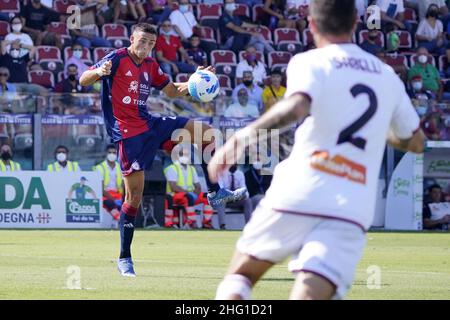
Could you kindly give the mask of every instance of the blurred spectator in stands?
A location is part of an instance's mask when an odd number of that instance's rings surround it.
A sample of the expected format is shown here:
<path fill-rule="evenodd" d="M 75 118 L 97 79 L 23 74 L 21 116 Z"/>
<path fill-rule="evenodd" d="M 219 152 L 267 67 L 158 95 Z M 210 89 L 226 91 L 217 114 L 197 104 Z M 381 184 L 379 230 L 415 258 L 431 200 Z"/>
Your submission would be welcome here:
<path fill-rule="evenodd" d="M 407 90 L 409 95 L 411 99 L 415 99 L 421 101 L 427 101 L 432 99 L 436 99 L 436 95 L 432 92 L 424 88 L 423 81 L 422 77 L 420 75 L 416 75 L 411 78 L 410 82 L 410 86 L 408 90 Z"/>
<path fill-rule="evenodd" d="M 242 89 L 246 89 L 248 93 L 249 103 L 257 106 L 260 114 L 263 110 L 262 94 L 263 92 L 262 88 L 254 84 L 254 80 L 252 71 L 243 71 L 243 78 L 242 83 L 235 87 L 232 93 L 232 97 L 234 102 L 238 101 L 237 97 L 238 92 Z"/>
<path fill-rule="evenodd" d="M 239 101 L 232 104 L 226 109 L 224 116 L 227 117 L 243 118 L 247 117 L 251 117 L 255 118 L 259 117 L 260 113 L 257 106 L 249 102 L 249 96 L 248 92 L 246 88 L 240 88 L 237 92 L 237 100 Z"/>
<path fill-rule="evenodd" d="M 390 32 L 388 31 L 403 29 L 401 30 L 407 29 L 410 31 L 411 27 L 404 19 L 404 13 L 405 9 L 404 4 L 404 0 L 377 0 L 376 4 L 380 7 L 381 13 L 381 18 L 382 28 L 385 33 Z"/>
<path fill-rule="evenodd" d="M 0 113 L 13 113 L 15 108 L 16 104 L 20 104 L 22 100 L 18 99 L 16 86 L 13 84 L 8 82 L 9 76 L 10 74 L 8 69 L 4 67 L 0 67 Z M 0 132 L 0 136 L 3 134 Z M 6 132 L 7 136 L 9 134 Z M 2 129 L 4 128 L 2 125 Z"/>
<path fill-rule="evenodd" d="M 439 230 L 444 230 L 448 231 L 450 226 L 450 202 L 444 202 L 441 185 L 435 184 L 428 188 L 429 200 L 425 202 L 423 209 L 423 225 L 424 229 Z"/>
<path fill-rule="evenodd" d="M 77 43 L 73 43 L 75 44 L 72 44 L 72 55 L 70 58 L 66 59 L 64 67 L 64 76 L 67 77 L 68 75 L 68 66 L 73 64 L 77 66 L 78 73 L 77 78 L 78 79 L 81 74 L 89 68 L 89 66 L 81 59 L 83 54 L 83 46 Z"/>
<path fill-rule="evenodd" d="M 17 93 L 17 89 L 15 85 L 11 83 L 8 82 L 8 81 L 10 74 L 8 68 L 4 67 L 0 67 L 0 93 L 3 94 L 10 94 L 14 95 Z"/>
<path fill-rule="evenodd" d="M 436 67 L 429 63 L 429 59 L 430 55 L 427 49 L 421 46 L 417 51 L 418 58 L 418 62 L 413 67 L 409 69 L 408 74 L 408 80 L 410 81 L 414 76 L 419 75 L 421 76 L 423 81 L 424 89 L 433 92 L 438 98 L 439 101 L 442 95 L 441 88 L 440 76 L 439 72 Z"/>
<path fill-rule="evenodd" d="M 12 31 L 11 33 L 7 34 L 4 40 L 7 46 L 5 50 L 9 51 L 11 43 L 18 40 L 20 44 L 20 57 L 24 56 L 32 50 L 35 47 L 31 38 L 28 34 L 22 32 L 23 26 L 21 18 L 18 16 L 13 17 L 10 22 L 10 27 Z"/>
<path fill-rule="evenodd" d="M 143 0 L 132 0 L 126 1 L 122 0 L 120 3 L 120 10 L 121 12 L 127 20 L 131 20 L 139 22 L 143 22 L 147 20 L 147 14 L 143 6 L 144 2 Z"/>
<path fill-rule="evenodd" d="M 447 135 L 447 128 L 443 114 L 439 112 L 429 112 L 421 119 L 421 126 L 424 132 L 428 139 L 435 141 L 443 141 L 449 138 Z"/>
<path fill-rule="evenodd" d="M 266 174 L 262 174 L 263 164 L 261 161 L 258 160 L 251 164 L 249 169 L 245 173 L 245 179 L 249 194 L 252 204 L 253 208 L 256 208 L 270 186 L 272 179 L 272 175 Z"/>
<path fill-rule="evenodd" d="M 225 0 L 225 2 L 222 14 L 219 20 L 219 27 L 222 41 L 226 41 L 223 44 L 225 48 L 230 49 L 237 53 L 245 47 L 249 45 L 253 45 L 261 52 L 271 52 L 275 50 L 258 31 L 250 31 L 250 28 L 258 28 L 258 25 L 247 22 L 243 22 L 239 16 L 232 16 L 236 8 L 236 3 L 232 0 Z"/>
<path fill-rule="evenodd" d="M 168 166 L 164 171 L 167 181 L 167 189 L 166 193 L 171 196 L 168 202 L 178 205 L 183 206 L 187 217 L 187 225 L 191 228 L 197 228 L 195 206 L 198 205 L 203 205 L 203 228 L 212 229 L 212 223 L 213 209 L 209 204 L 207 198 L 206 193 L 202 192 L 199 178 L 195 167 L 190 164 L 192 159 L 190 150 L 190 145 L 183 145 L 178 148 L 179 151 L 173 153 L 173 164 Z M 171 227 L 178 224 L 178 217 L 173 216 L 173 211 L 171 217 L 170 211 L 166 211 L 165 222 L 165 227 Z"/>
<path fill-rule="evenodd" d="M 200 43 L 200 39 L 198 36 L 194 35 L 190 38 L 190 46 L 187 50 L 188 57 L 194 62 L 196 66 L 207 66 L 207 55 L 205 51 L 201 48 L 199 47 Z"/>
<path fill-rule="evenodd" d="M 47 95 L 47 89 L 37 84 L 29 83 L 28 78 L 28 66 L 31 60 L 30 56 L 34 55 L 34 48 L 31 48 L 30 53 L 20 57 L 20 48 L 21 48 L 19 40 L 17 40 L 10 44 L 10 50 L 6 52 L 6 43 L 2 40 L 1 47 L 0 66 L 6 67 L 10 71 L 10 75 L 9 82 L 15 85 L 19 93 L 24 93 L 38 95 Z"/>
<path fill-rule="evenodd" d="M 106 23 L 117 23 L 118 18 L 120 14 L 120 0 L 100 0 L 95 2 L 97 2 L 97 13 L 96 18 L 98 27 L 99 26 L 101 26 Z"/>
<path fill-rule="evenodd" d="M 89 18 L 81 18 L 82 20 L 85 19 L 90 20 L 89 16 L 93 14 L 92 9 L 95 13 L 95 18 L 91 20 L 92 23 L 81 24 L 81 29 L 77 29 L 73 28 L 69 29 L 70 34 L 76 43 L 80 44 L 84 47 L 89 49 L 92 47 L 111 47 L 111 43 L 104 38 L 97 35 L 96 32 L 95 23 L 94 25 L 95 20 L 98 20 L 98 14 L 97 10 L 93 8 L 97 2 L 90 2 L 87 0 L 77 0 L 77 5 L 81 10 L 81 16 L 85 15 Z M 91 10 L 85 10 L 90 8 Z"/>
<path fill-rule="evenodd" d="M 399 60 L 393 59 L 389 59 L 389 55 L 385 52 L 382 48 L 380 51 L 376 53 L 376 55 L 380 60 L 389 65 L 393 68 L 395 72 L 401 79 L 405 84 L 408 82 L 408 68 Z M 398 54 L 393 52 L 390 56 L 394 56 Z"/>
<path fill-rule="evenodd" d="M 58 22 L 62 16 L 57 12 L 42 5 L 40 0 L 31 0 L 26 6 L 22 6 L 21 16 L 22 16 L 24 23 L 23 31 L 29 34 L 33 40 L 35 46 L 44 45 L 56 46 L 62 50 L 62 40 L 61 35 L 46 30 L 48 25 L 53 21 Z"/>
<path fill-rule="evenodd" d="M 159 25 L 164 21 L 168 19 L 172 11 L 173 1 L 171 0 L 150 0 L 150 11 L 147 15 L 152 18 L 152 24 L 157 25 Z"/>
<path fill-rule="evenodd" d="M 225 188 L 232 191 L 242 188 L 247 188 L 244 173 L 238 169 L 237 165 L 233 165 L 230 169 L 219 178 L 219 184 L 221 188 Z M 249 197 L 237 202 L 227 204 L 226 206 L 221 206 L 217 208 L 220 229 L 226 229 L 225 214 L 226 207 L 235 208 L 242 208 L 243 210 L 245 222 L 246 223 L 250 220 L 253 209 L 252 202 Z"/>
<path fill-rule="evenodd" d="M 273 70 L 270 75 L 270 84 L 265 87 L 262 94 L 262 98 L 264 106 L 264 112 L 268 111 L 274 104 L 281 100 L 284 96 L 286 91 L 286 87 L 282 86 L 282 75 L 281 71 L 277 70 Z"/>
<path fill-rule="evenodd" d="M 244 56 L 245 59 L 238 63 L 236 70 L 236 79 L 238 84 L 242 84 L 243 72 L 248 71 L 252 72 L 253 76 L 253 80 L 255 85 L 263 85 L 264 81 L 267 77 L 266 71 L 265 67 L 263 63 L 257 59 L 256 50 L 255 46 L 250 45 L 246 49 Z"/>
<path fill-rule="evenodd" d="M 443 26 L 442 21 L 438 20 L 439 10 L 439 6 L 432 4 L 427 11 L 426 18 L 421 20 L 416 33 L 416 39 L 420 47 L 426 47 L 430 53 L 441 55 L 445 53 L 447 42 L 444 36 L 443 30 Z"/>
<path fill-rule="evenodd" d="M 303 30 L 307 27 L 308 23 L 307 21 L 308 11 L 310 0 L 286 0 L 285 9 L 285 16 L 289 20 L 295 21 L 297 28 L 301 34 L 303 34 Z"/>
<path fill-rule="evenodd" d="M 433 4 L 437 6 L 439 10 L 439 16 L 443 16 L 444 17 L 448 15 L 449 14 L 449 10 L 444 0 L 421 0 L 417 1 L 418 5 L 419 21 L 423 20 L 425 18 L 431 4 L 432 5 Z"/>
<path fill-rule="evenodd" d="M 378 33 L 379 31 L 376 29 L 371 29 L 373 30 L 369 30 L 368 36 L 366 40 L 363 41 L 360 45 L 360 46 L 363 50 L 372 54 L 375 55 L 383 49 L 378 43 L 377 45 Z"/>
<path fill-rule="evenodd" d="M 264 7 L 263 9 L 265 13 L 262 18 L 262 24 L 269 27 L 272 30 L 279 28 L 297 28 L 296 20 L 287 19 L 284 15 L 286 0 L 266 0 L 264 3 Z"/>
<path fill-rule="evenodd" d="M 94 166 L 94 170 L 101 174 L 103 182 L 103 206 L 110 215 L 115 223 L 116 224 L 120 216 L 120 210 L 122 203 L 124 192 L 124 187 L 123 178 L 119 163 L 117 161 L 117 152 L 115 147 L 113 144 L 109 144 L 106 148 L 106 159 L 99 164 Z"/>
<path fill-rule="evenodd" d="M 55 149 L 54 155 L 56 160 L 53 164 L 49 164 L 47 167 L 47 171 L 52 172 L 68 171 L 69 172 L 77 172 L 81 171 L 79 167 L 78 162 L 73 162 L 68 160 L 69 153 L 69 149 L 65 146 L 61 145 Z"/>
<path fill-rule="evenodd" d="M 13 171 L 20 171 L 21 167 L 19 163 L 12 160 L 13 158 L 13 153 L 10 145 L 8 144 L 3 144 L 0 149 L 0 172 Z"/>
<path fill-rule="evenodd" d="M 160 30 L 160 34 L 156 42 L 156 56 L 162 70 L 167 74 L 173 76 L 179 73 L 192 73 L 196 71 L 196 66 L 194 61 L 190 59 L 179 38 L 173 35 L 172 25 L 170 20 L 165 20 L 162 24 Z M 177 54 L 179 53 L 181 57 L 181 61 L 179 60 Z"/>

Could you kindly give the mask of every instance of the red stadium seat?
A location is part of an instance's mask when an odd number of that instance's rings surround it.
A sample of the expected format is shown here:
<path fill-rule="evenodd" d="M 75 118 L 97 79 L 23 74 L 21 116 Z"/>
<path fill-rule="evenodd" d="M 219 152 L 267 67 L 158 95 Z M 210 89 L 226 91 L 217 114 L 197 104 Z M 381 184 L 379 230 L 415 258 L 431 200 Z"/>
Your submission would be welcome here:
<path fill-rule="evenodd" d="M 266 16 L 266 12 L 263 10 L 264 6 L 263 4 L 258 4 L 260 5 L 254 5 L 252 9 L 252 18 L 254 22 L 260 22 L 262 19 L 265 14 Z"/>
<path fill-rule="evenodd" d="M 278 28 L 274 30 L 274 42 L 276 45 L 283 41 L 294 42 L 300 42 L 300 37 L 299 33 L 296 29 L 288 28 Z"/>
<path fill-rule="evenodd" d="M 55 84 L 54 79 L 53 73 L 49 71 L 45 70 L 33 70 L 28 73 L 28 79 L 30 83 L 38 84 L 43 86 L 47 88 L 53 88 Z"/>
<path fill-rule="evenodd" d="M 129 37 L 116 37 L 110 36 L 112 37 L 108 37 L 107 39 L 110 43 L 112 47 L 118 49 L 123 47 L 127 47 L 131 44 L 130 43 Z"/>
<path fill-rule="evenodd" d="M 314 42 L 314 40 L 311 31 L 309 29 L 305 29 L 303 32 L 302 38 L 303 44 L 306 47 Z"/>
<path fill-rule="evenodd" d="M 102 36 L 107 39 L 110 37 L 124 37 L 128 38 L 128 31 L 125 25 L 119 24 L 104 24 L 102 27 Z"/>
<path fill-rule="evenodd" d="M 57 78 L 57 83 L 61 82 L 64 78 L 64 71 L 60 71 L 59 73 L 58 71 Z"/>
<path fill-rule="evenodd" d="M 220 17 L 222 13 L 222 5 L 218 4 L 198 4 L 197 7 L 197 19 L 199 20 L 202 18 L 220 18 Z"/>
<path fill-rule="evenodd" d="M 2 38 L 6 36 L 10 31 L 9 23 L 5 21 L 0 21 L 0 38 Z"/>
<path fill-rule="evenodd" d="M 93 52 L 93 56 L 94 62 L 98 62 L 99 61 L 110 52 L 115 49 L 108 47 L 96 47 Z"/>
<path fill-rule="evenodd" d="M 386 63 L 391 66 L 399 65 L 403 64 L 404 66 L 408 68 L 408 60 L 406 56 L 401 54 L 387 54 L 386 57 Z"/>
<path fill-rule="evenodd" d="M 369 31 L 370 30 L 361 30 L 359 33 L 358 38 L 359 44 L 361 44 L 366 40 L 368 39 Z M 383 48 L 385 47 L 385 38 L 383 32 L 379 31 L 377 31 L 378 35 L 378 37 L 375 43 Z"/>
<path fill-rule="evenodd" d="M 57 73 L 64 70 L 64 63 L 62 60 L 58 59 L 41 59 L 39 62 L 39 63 L 44 70 L 47 70 L 57 75 Z"/>
<path fill-rule="evenodd" d="M 88 48 L 84 47 L 83 48 L 83 53 L 81 58 L 83 61 L 92 62 L 91 54 Z M 72 48 L 70 47 L 66 47 L 64 50 L 64 55 L 66 62 L 72 55 Z"/>
<path fill-rule="evenodd" d="M 231 82 L 231 78 L 226 75 L 218 74 L 217 77 L 218 77 L 221 89 L 232 89 Z"/>
<path fill-rule="evenodd" d="M 415 10 L 410 8 L 405 8 L 404 15 L 404 20 L 409 21 L 417 22 L 417 16 Z"/>
<path fill-rule="evenodd" d="M 276 66 L 288 64 L 291 58 L 292 58 L 292 54 L 290 52 L 274 51 L 269 53 L 268 58 L 268 64 L 269 68 L 278 67 Z"/>
<path fill-rule="evenodd" d="M 70 13 L 74 13 L 72 12 L 68 12 L 67 9 L 72 5 L 76 5 L 76 3 L 75 1 L 63 0 L 54 0 L 53 5 L 54 10 L 55 10 L 60 13 L 65 14 Z"/>
<path fill-rule="evenodd" d="M 0 0 L 0 12 L 16 13 L 20 13 L 20 4 L 19 0 Z"/>
<path fill-rule="evenodd" d="M 65 35 L 69 36 L 69 34 L 66 23 L 60 22 L 52 22 L 48 25 L 47 29 L 49 32 L 53 32 L 61 35 Z"/>
<path fill-rule="evenodd" d="M 418 64 L 418 55 L 416 54 L 412 54 L 410 58 L 410 66 L 413 67 L 417 62 Z M 430 63 L 434 66 L 436 66 L 436 62 L 433 56 L 429 55 L 428 58 L 428 63 Z"/>
<path fill-rule="evenodd" d="M 35 57 L 38 62 L 42 59 L 54 59 L 61 60 L 61 52 L 59 48 L 55 46 L 37 46 L 36 48 L 36 52 Z"/>
<path fill-rule="evenodd" d="M 203 26 L 199 28 L 195 27 L 194 30 L 195 34 L 199 36 L 202 40 L 216 42 L 216 38 L 215 37 L 213 28 L 207 26 Z M 204 36 L 201 36 L 202 32 L 204 33 Z"/>
<path fill-rule="evenodd" d="M 264 54 L 261 52 L 257 51 L 256 53 L 257 59 L 258 60 L 262 62 L 266 65 Z M 239 62 L 245 60 L 246 51 L 244 50 L 243 50 L 239 52 Z"/>
<path fill-rule="evenodd" d="M 248 6 L 244 4 L 242 4 L 236 3 L 236 8 L 234 12 L 233 13 L 234 16 L 243 16 L 250 17 L 250 11 Z"/>
<path fill-rule="evenodd" d="M 215 66 L 215 65 L 220 63 L 223 64 L 223 63 L 236 64 L 237 62 L 236 56 L 234 52 L 230 50 L 214 50 L 212 51 L 211 52 L 211 65 Z"/>
<path fill-rule="evenodd" d="M 399 44 L 399 48 L 402 49 L 411 49 L 413 46 L 411 34 L 407 31 L 397 30 L 398 31 L 393 31 L 387 34 L 387 40 L 392 32 L 394 32 L 398 35 L 400 40 Z"/>
<path fill-rule="evenodd" d="M 237 65 L 233 64 L 217 64 L 216 66 L 215 64 L 216 74 L 220 74 L 228 76 L 231 79 L 235 77 Z"/>
<path fill-rule="evenodd" d="M 272 34 L 269 28 L 261 25 L 260 27 L 256 28 L 250 28 L 251 31 L 256 32 L 262 34 L 265 39 L 270 43 L 273 43 L 272 36 Z"/>
<path fill-rule="evenodd" d="M 189 79 L 189 74 L 185 73 L 178 73 L 175 78 L 175 81 L 178 83 L 183 82 L 187 82 Z"/>

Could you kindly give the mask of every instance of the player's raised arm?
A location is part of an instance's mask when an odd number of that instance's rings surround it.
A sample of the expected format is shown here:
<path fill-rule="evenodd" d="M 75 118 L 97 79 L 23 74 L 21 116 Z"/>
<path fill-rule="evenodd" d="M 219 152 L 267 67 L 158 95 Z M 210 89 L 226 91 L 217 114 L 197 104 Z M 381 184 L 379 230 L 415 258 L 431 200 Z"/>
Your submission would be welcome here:
<path fill-rule="evenodd" d="M 107 76 L 111 74 L 112 61 L 108 60 L 107 62 L 103 63 L 100 67 L 90 70 L 86 70 L 81 76 L 79 81 L 80 85 L 85 86 L 89 86 L 96 82 L 96 81 L 102 77 Z"/>

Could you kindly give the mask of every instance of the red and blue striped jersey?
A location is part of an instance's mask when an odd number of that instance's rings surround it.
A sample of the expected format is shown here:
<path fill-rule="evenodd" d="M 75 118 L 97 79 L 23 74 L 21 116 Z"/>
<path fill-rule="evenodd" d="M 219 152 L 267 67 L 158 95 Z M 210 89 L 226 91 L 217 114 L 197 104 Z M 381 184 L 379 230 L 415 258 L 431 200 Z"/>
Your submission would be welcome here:
<path fill-rule="evenodd" d="M 134 62 L 128 52 L 127 48 L 121 48 L 110 53 L 90 68 L 92 69 L 99 68 L 103 63 L 112 60 L 111 75 L 102 77 L 102 86 L 101 99 L 107 132 L 113 140 L 115 142 L 141 134 L 149 129 L 150 121 L 152 117 L 149 113 L 147 107 L 147 100 L 150 94 L 151 87 L 161 90 L 170 82 L 169 78 L 161 69 L 156 61 L 148 56 L 139 66 Z"/>

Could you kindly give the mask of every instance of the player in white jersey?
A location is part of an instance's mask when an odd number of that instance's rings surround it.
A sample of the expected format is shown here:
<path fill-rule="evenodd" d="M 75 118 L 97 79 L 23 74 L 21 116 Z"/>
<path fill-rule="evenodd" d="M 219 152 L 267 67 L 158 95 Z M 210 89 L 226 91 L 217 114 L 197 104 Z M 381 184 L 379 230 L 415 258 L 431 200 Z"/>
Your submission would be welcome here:
<path fill-rule="evenodd" d="M 217 151 L 208 168 L 211 179 L 215 181 L 222 172 L 230 167 L 244 152 L 243 141 L 259 129 L 279 128 L 306 117 L 305 121 L 297 130 L 293 150 L 290 156 L 276 167 L 271 187 L 243 231 L 227 274 L 217 289 L 216 299 L 249 299 L 253 286 L 270 267 L 293 254 L 294 258 L 289 264 L 289 269 L 296 274 L 296 281 L 291 293 L 290 299 L 321 299 L 344 298 L 352 283 L 356 267 L 362 255 L 367 231 L 374 217 L 375 199 L 379 172 L 386 141 L 398 149 L 419 153 L 423 151 L 424 137 L 419 125 L 420 121 L 405 91 L 404 85 L 392 69 L 351 42 L 357 19 L 354 0 L 313 0 L 310 9 L 310 27 L 318 49 L 297 55 L 290 61 L 287 71 L 287 91 L 284 99 L 258 120 L 239 132 Z"/>

